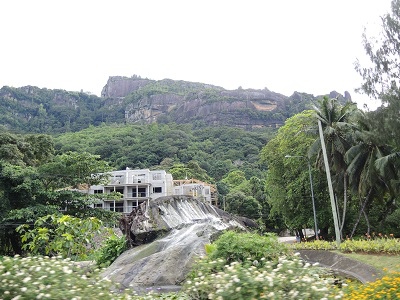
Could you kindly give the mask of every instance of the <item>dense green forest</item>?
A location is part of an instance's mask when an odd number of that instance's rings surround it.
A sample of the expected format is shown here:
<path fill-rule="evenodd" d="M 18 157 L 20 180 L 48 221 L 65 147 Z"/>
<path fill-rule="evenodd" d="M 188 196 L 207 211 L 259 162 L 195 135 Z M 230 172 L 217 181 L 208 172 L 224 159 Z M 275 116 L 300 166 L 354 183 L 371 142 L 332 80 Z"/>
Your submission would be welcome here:
<path fill-rule="evenodd" d="M 6 129 L 13 132 L 24 133 L 50 133 L 48 134 L 76 131 L 86 128 L 90 125 L 96 126 L 105 123 L 123 122 L 124 118 L 124 110 L 112 105 L 109 100 L 81 92 L 70 92 L 63 90 L 58 90 L 42 89 L 30 86 L 19 88 L 14 88 L 5 86 L 0 89 L 0 124 Z"/>
<path fill-rule="evenodd" d="M 178 165 L 197 164 L 207 175 L 210 181 L 215 183 L 227 175 L 230 171 L 237 170 L 243 171 L 248 179 L 253 176 L 262 177 L 263 168 L 259 165 L 259 153 L 262 148 L 275 133 L 273 129 L 266 129 L 250 132 L 239 128 L 219 127 L 208 127 L 201 129 L 193 129 L 191 125 L 163 124 L 152 124 L 150 125 L 104 125 L 97 127 L 91 127 L 80 132 L 63 134 L 54 138 L 55 150 L 60 153 L 68 151 L 86 151 L 98 155 L 116 169 L 135 168 L 162 168 L 168 170 Z M 200 176 L 200 174 L 192 174 L 193 170 L 188 170 L 187 176 Z"/>

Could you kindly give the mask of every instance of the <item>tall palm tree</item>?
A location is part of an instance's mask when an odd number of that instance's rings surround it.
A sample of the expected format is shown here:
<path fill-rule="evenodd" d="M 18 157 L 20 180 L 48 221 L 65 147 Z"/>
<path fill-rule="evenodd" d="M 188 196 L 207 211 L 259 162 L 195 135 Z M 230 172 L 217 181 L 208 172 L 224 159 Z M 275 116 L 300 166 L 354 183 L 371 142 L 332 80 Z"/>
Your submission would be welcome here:
<path fill-rule="evenodd" d="M 341 105 L 336 98 L 331 98 L 325 97 L 320 101 L 318 106 L 313 106 L 317 119 L 321 121 L 324 133 L 324 137 L 328 159 L 330 164 L 330 168 L 334 174 L 334 184 L 336 195 L 343 195 L 343 206 L 342 218 L 340 226 L 340 233 L 342 234 L 343 228 L 345 223 L 347 203 L 347 186 L 348 180 L 347 171 L 347 165 L 345 159 L 345 155 L 347 151 L 351 146 L 352 136 L 354 129 L 354 125 L 352 122 L 352 118 L 358 111 L 355 103 L 349 102 L 345 105 Z M 311 147 L 309 151 L 309 157 L 316 156 L 316 164 L 319 168 L 323 169 L 323 159 L 320 139 L 318 138 Z"/>
<path fill-rule="evenodd" d="M 362 213 L 365 216 L 368 228 L 367 232 L 369 235 L 369 223 L 366 208 L 371 199 L 390 189 L 388 183 L 391 176 L 388 171 L 385 177 L 378 170 L 376 162 L 390 154 L 391 150 L 381 137 L 374 132 L 371 122 L 363 113 L 358 120 L 359 130 L 354 134 L 355 144 L 346 153 L 345 158 L 348 165 L 347 172 L 349 176 L 349 182 L 352 190 L 357 193 L 360 200 L 360 208 L 358 216 L 351 233 L 351 237 L 353 236 L 360 220 Z"/>

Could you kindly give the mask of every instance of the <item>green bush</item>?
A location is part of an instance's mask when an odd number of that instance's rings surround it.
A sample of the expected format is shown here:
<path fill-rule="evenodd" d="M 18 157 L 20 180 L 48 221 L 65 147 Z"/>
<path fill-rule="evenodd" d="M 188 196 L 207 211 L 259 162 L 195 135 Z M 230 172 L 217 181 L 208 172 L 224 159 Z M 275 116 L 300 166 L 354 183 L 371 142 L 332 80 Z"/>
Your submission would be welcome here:
<path fill-rule="evenodd" d="M 95 234 L 105 233 L 108 230 L 102 227 L 102 222 L 98 219 L 93 217 L 82 219 L 66 215 L 57 215 L 55 214 L 42 217 L 36 220 L 32 229 L 27 225 L 21 225 L 15 230 L 22 235 L 23 249 L 30 251 L 30 253 L 38 255 L 47 255 L 52 256 L 61 255 L 65 258 L 68 257 L 72 258 L 85 259 L 87 255 L 93 253 L 95 246 L 93 241 Z"/>
<path fill-rule="evenodd" d="M 99 266 L 103 267 L 107 267 L 108 266 L 118 258 L 124 251 L 128 249 L 127 245 L 127 241 L 125 237 L 125 236 L 118 237 L 115 233 L 114 235 L 112 235 L 105 241 L 105 245 L 99 249 L 98 254 L 96 257 L 96 262 Z"/>
<path fill-rule="evenodd" d="M 277 237 L 271 233 L 264 236 L 254 233 L 250 233 L 227 231 L 220 236 L 214 243 L 215 248 L 209 255 L 210 260 L 216 260 L 220 258 L 226 259 L 227 262 L 230 263 L 235 261 L 240 262 L 248 261 L 249 259 L 253 261 L 261 261 L 261 257 L 268 260 L 276 260 L 281 255 L 288 252 L 288 250 L 285 244 L 279 243 Z"/>

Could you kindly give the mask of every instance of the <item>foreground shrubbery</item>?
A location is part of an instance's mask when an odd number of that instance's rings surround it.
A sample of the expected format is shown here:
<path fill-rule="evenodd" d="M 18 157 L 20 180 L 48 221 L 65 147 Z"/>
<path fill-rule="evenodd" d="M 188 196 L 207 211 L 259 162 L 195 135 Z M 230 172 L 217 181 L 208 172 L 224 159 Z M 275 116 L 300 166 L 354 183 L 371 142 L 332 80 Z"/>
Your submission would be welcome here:
<path fill-rule="evenodd" d="M 180 293 L 136 295 L 131 289 L 120 293 L 118 288 L 100 277 L 100 270 L 93 267 L 80 267 L 70 260 L 57 257 L 0 257 L 0 299 L 90 299 L 94 297 L 98 299 L 173 299 L 177 300 L 202 299 L 341 299 L 374 299 L 378 296 L 384 299 L 400 299 L 400 273 L 392 272 L 375 282 L 364 285 L 350 283 L 348 287 L 339 287 L 329 273 L 324 269 L 306 263 L 288 250 L 286 244 L 279 243 L 276 237 L 271 235 L 264 236 L 248 233 L 238 233 L 227 231 L 216 242 L 206 247 L 208 255 L 197 263 Z M 110 238 L 104 249 L 104 261 L 109 263 L 116 255 L 113 246 L 124 247 L 123 238 Z M 329 242 L 317 241 L 313 243 L 301 243 L 318 245 L 319 249 L 331 244 Z"/>
<path fill-rule="evenodd" d="M 277 262 L 273 261 L 266 261 L 262 260 L 263 264 L 259 268 L 259 262 L 254 265 L 250 264 L 251 261 L 241 263 L 235 262 L 225 266 L 218 272 L 209 272 L 214 269 L 218 265 L 224 260 L 212 261 L 203 264 L 204 272 L 198 271 L 196 275 L 192 280 L 187 282 L 186 293 L 193 299 L 285 299 L 326 299 L 330 298 L 339 299 L 343 297 L 343 292 L 334 287 L 334 279 L 328 275 L 323 269 L 314 267 L 295 257 L 288 257 L 284 256 L 279 258 Z"/>
<path fill-rule="evenodd" d="M 110 288 L 110 284 L 105 281 L 101 281 L 98 276 L 99 270 L 89 270 L 85 268 L 80 268 L 72 263 L 69 259 L 62 259 L 58 257 L 43 257 L 39 256 L 22 258 L 17 256 L 15 257 L 3 257 L 0 263 L 0 294 L 4 300 L 9 299 L 38 299 L 42 298 L 55 299 L 88 299 L 96 295 L 96 299 L 111 299 Z"/>
<path fill-rule="evenodd" d="M 347 289 L 345 299 L 357 299 L 361 300 L 378 299 L 400 299 L 400 272 L 390 272 L 381 279 L 375 281 L 364 285 L 357 285 L 351 286 Z"/>
<path fill-rule="evenodd" d="M 190 278 L 186 283 L 184 287 L 185 292 L 193 299 L 285 299 L 289 298 L 296 299 L 320 299 L 336 296 L 339 300 L 343 295 L 333 286 L 333 278 L 329 277 L 325 270 L 305 263 L 294 255 L 290 255 L 286 245 L 278 242 L 277 237 L 273 235 L 261 236 L 257 234 L 228 232 L 221 236 L 212 246 L 207 248 L 209 255 L 196 264 Z"/>
<path fill-rule="evenodd" d="M 341 243 L 339 249 L 337 247 L 335 242 L 331 242 L 320 240 L 310 242 L 298 243 L 291 244 L 292 249 L 298 250 L 303 249 L 314 250 L 339 250 L 345 252 L 377 253 L 396 254 L 400 254 L 400 240 L 393 238 L 378 238 L 380 239 L 356 240 L 346 240 Z"/>
<path fill-rule="evenodd" d="M 79 267 L 70 260 L 57 257 L 43 257 L 39 256 L 22 258 L 17 256 L 15 257 L 2 257 L 0 260 L 0 299 L 4 300 L 43 299 L 107 299 L 145 299 L 149 300 L 154 299 L 189 299 L 184 296 L 179 296 L 175 294 L 169 294 L 163 295 L 151 294 L 143 296 L 136 295 L 130 290 L 125 293 L 117 293 L 118 289 L 109 282 L 99 276 L 100 270 L 86 267 Z"/>

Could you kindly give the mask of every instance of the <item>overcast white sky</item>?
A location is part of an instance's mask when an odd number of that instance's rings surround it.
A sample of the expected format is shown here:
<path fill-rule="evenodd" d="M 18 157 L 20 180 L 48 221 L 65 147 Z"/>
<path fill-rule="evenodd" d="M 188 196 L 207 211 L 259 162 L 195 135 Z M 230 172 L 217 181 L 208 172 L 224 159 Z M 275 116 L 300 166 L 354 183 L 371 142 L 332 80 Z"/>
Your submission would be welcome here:
<path fill-rule="evenodd" d="M 380 16 L 390 10 L 390 0 L 244 0 L 240 1 L 230 0 L 113 0 L 108 1 L 74 0 L 1 1 L 0 33 L 0 86 L 6 85 L 16 87 L 28 85 L 77 91 L 82 90 L 99 95 L 109 76 L 117 75 L 130 76 L 134 74 L 157 80 L 166 78 L 207 83 L 221 86 L 227 89 L 246 88 L 267 89 L 289 96 L 295 91 L 319 95 L 335 90 L 342 93 L 347 89 L 360 107 L 367 101 L 367 97 L 358 95 L 353 91 L 361 84 L 361 79 L 354 69 L 355 58 L 366 59 L 361 41 L 364 26 L 371 32 L 380 30 Z M 371 102 L 370 107 L 378 105 Z"/>

